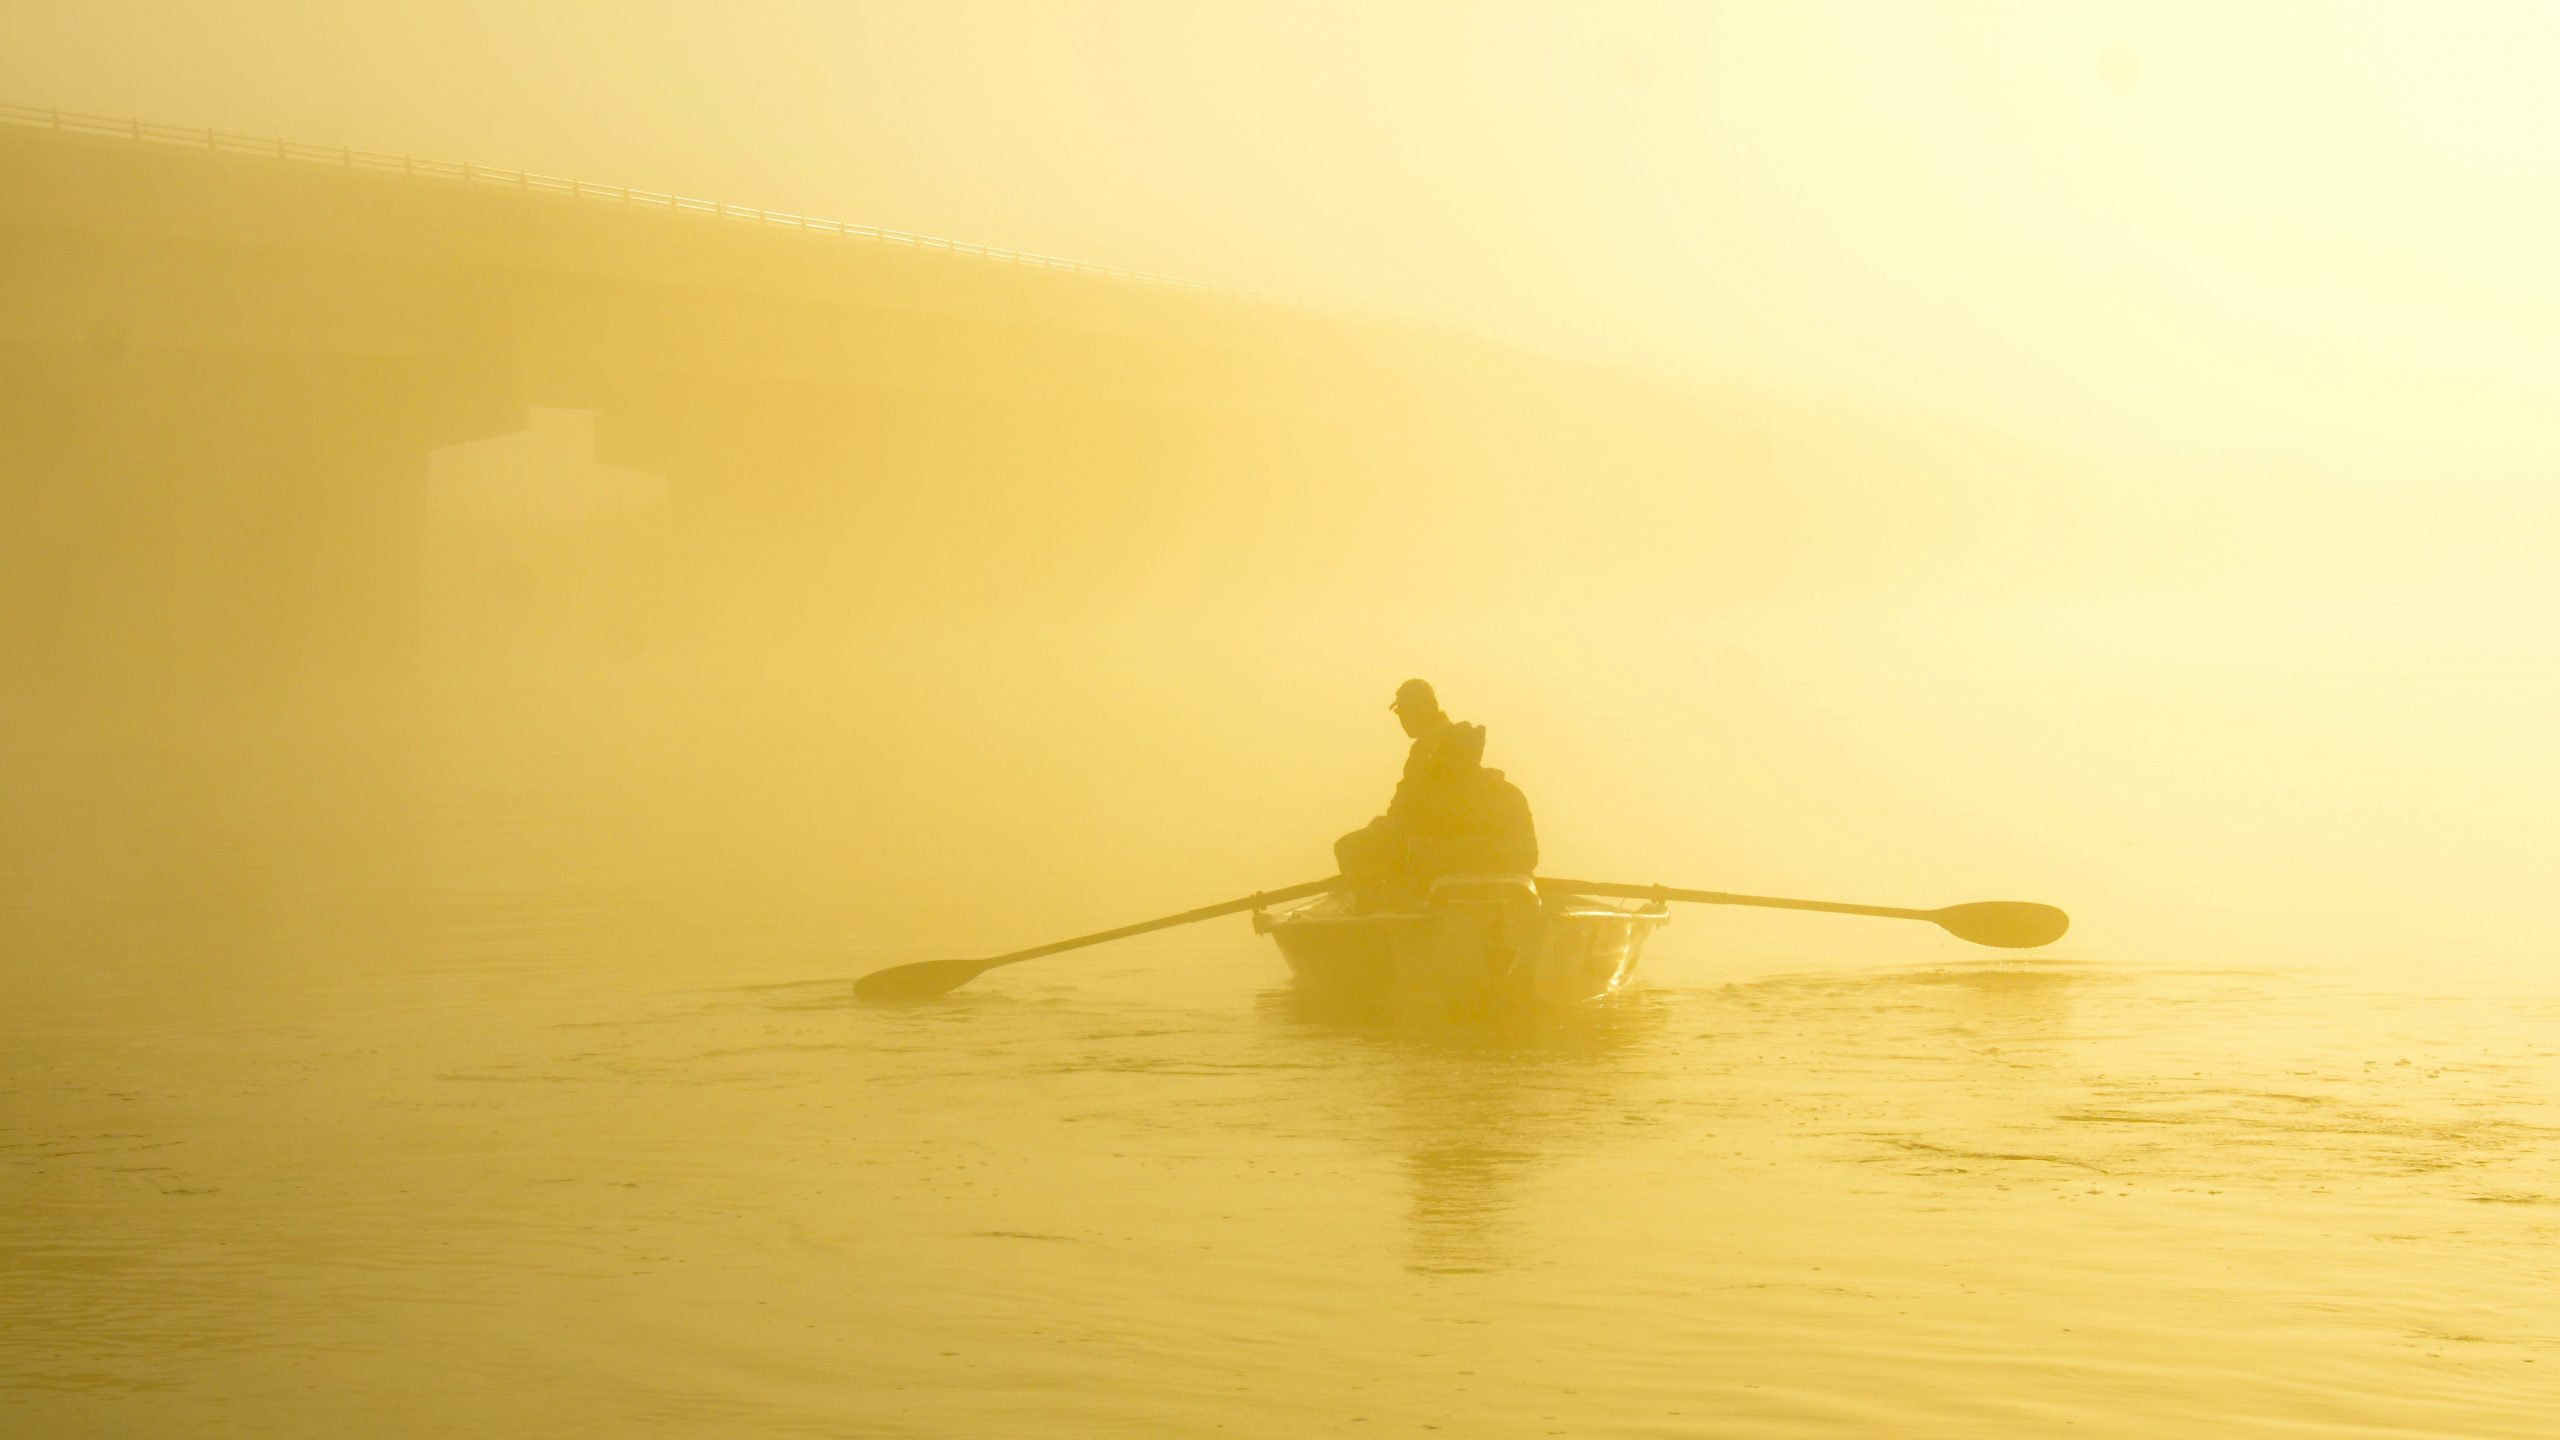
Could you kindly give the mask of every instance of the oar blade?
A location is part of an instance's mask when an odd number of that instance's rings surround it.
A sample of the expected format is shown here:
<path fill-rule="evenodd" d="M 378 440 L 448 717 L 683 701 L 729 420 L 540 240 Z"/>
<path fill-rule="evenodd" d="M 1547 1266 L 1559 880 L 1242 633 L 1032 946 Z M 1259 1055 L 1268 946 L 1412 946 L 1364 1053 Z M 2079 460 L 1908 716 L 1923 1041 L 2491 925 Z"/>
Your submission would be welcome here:
<path fill-rule="evenodd" d="M 1949 906 L 1931 913 L 1931 917 L 1949 932 L 1972 943 L 2003 948 L 2035 948 L 2059 940 L 2069 927 L 2069 917 L 2057 907 L 2031 902 L 1995 901 Z"/>
<path fill-rule="evenodd" d="M 971 960 L 938 960 L 910 963 L 873 972 L 857 979 L 854 988 L 857 999 L 865 1003 L 898 1003 L 918 1001 L 945 994 L 971 981 L 986 968 L 983 962 Z"/>

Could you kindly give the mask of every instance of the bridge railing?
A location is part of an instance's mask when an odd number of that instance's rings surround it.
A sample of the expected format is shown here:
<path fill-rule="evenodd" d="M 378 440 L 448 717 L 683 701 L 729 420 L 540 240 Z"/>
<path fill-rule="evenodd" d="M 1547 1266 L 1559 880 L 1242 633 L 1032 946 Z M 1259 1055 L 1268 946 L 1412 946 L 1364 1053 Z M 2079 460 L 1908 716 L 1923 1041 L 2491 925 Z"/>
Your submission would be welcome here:
<path fill-rule="evenodd" d="M 1288 305 L 1301 302 L 1270 292 L 973 243 L 895 229 L 520 170 L 189 127 L 0 103 L 0 124 L 298 162 L 513 189 L 579 200 L 599 200 L 687 215 L 980 258 L 996 262 Z"/>

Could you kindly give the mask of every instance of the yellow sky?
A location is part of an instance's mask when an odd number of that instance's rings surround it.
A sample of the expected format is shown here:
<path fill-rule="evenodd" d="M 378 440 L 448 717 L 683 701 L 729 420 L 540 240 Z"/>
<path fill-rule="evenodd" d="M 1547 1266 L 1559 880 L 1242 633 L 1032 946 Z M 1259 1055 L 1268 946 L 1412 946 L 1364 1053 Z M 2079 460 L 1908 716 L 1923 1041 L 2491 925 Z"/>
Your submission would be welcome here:
<path fill-rule="evenodd" d="M 2560 13 L 2539 5 L 1269 5 L 454 3 L 397 6 L 255 0 L 248 4 L 11 6 L 0 84 L 8 99 L 575 173 L 1273 288 L 1457 324 L 1535 347 L 1770 388 L 1956 414 L 2085 452 L 2149 459 L 2280 457 L 2325 473 L 2385 476 L 2442 465 L 2510 474 L 2560 451 L 2543 419 L 2560 394 L 2560 104 L 2549 91 Z"/>
<path fill-rule="evenodd" d="M 1566 867 L 1777 892 L 2055 897 L 2100 936 L 2242 934 L 2296 948 L 2463 922 L 2505 954 L 2549 953 L 2537 884 L 2560 853 L 2560 648 L 2550 480 L 2560 441 L 2560 106 L 2548 94 L 2560 9 L 2171 5 L 1291 6 L 365 5 L 258 0 L 227 6 L 19 5 L 0 21 L 0 99 L 619 181 L 1291 292 L 1754 392 L 1703 399 L 1541 369 L 1544 432 L 1425 414 L 1205 466 L 1160 416 L 1070 462 L 1072 426 L 983 435 L 959 419 L 844 448 L 837 418 L 751 404 L 739 433 L 788 429 L 714 479 L 845 452 L 983 485 L 829 486 L 786 526 L 757 511 L 689 564 L 773 562 L 681 586 L 687 654 L 717 662 L 670 753 L 773 767 L 792 816 L 875 816 L 925 865 L 965 852 L 1008 874 L 1072 850 L 1101 905 L 1124 872 L 1157 876 L 1169 907 L 1240 874 L 1286 879 L 1367 809 L 1391 734 L 1380 687 L 1419 672 L 1494 733 Z M 868 534 L 881 561 L 815 607 L 794 589 Z M 950 560 L 872 522 L 966 516 L 975 532 Z M 867 585 L 920 555 L 938 581 L 892 609 Z M 882 665 L 922 709 L 872 704 Z"/>

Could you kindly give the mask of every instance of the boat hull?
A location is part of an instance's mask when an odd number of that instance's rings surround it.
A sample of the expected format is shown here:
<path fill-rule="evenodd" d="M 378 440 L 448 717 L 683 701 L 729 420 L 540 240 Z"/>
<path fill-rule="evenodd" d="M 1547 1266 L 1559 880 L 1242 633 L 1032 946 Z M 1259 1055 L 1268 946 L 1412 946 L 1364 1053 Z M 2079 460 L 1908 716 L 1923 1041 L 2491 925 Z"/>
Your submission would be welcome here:
<path fill-rule="evenodd" d="M 1363 910 L 1342 894 L 1254 917 L 1255 929 L 1274 938 L 1300 989 L 1325 996 L 1389 1004 L 1399 1009 L 1465 1014 L 1506 1008 L 1576 1006 L 1615 993 L 1632 979 L 1646 940 L 1669 916 L 1662 904 L 1620 905 L 1581 896 L 1540 894 L 1528 876 L 1473 876 L 1442 879 L 1425 902 L 1403 910 Z"/>

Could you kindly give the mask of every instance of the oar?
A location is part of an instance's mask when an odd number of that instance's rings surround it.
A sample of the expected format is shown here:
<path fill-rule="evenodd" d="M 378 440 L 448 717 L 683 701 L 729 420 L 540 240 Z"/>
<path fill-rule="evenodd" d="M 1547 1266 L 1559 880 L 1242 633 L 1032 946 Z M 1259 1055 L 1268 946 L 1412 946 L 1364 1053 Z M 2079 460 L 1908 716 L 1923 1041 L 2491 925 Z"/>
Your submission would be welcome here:
<path fill-rule="evenodd" d="M 2010 900 L 1977 902 L 1927 910 L 1783 898 L 1539 877 L 1539 889 L 1552 893 L 1576 893 L 1627 898 L 1814 911 L 1930 921 L 1968 942 L 2004 948 L 2031 948 L 2052 943 L 2068 930 L 2069 916 L 2055 906 Z"/>
<path fill-rule="evenodd" d="M 1323 893 L 1343 887 L 1342 877 L 1333 877 L 1260 893 L 1172 915 L 983 959 L 956 959 L 915 962 L 873 972 L 855 981 L 855 994 L 861 1001 L 877 1003 L 921 1000 L 951 991 L 993 968 Z"/>

